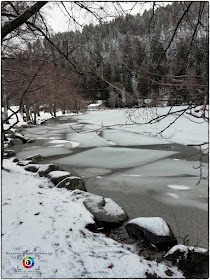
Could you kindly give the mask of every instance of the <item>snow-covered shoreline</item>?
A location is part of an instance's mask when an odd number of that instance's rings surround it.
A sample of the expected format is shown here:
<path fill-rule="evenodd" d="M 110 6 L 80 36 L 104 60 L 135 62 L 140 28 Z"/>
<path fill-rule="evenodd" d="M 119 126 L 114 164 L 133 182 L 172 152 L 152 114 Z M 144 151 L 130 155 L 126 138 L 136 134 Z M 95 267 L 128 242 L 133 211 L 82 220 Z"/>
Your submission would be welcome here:
<path fill-rule="evenodd" d="M 134 245 L 127 245 L 119 243 L 107 237 L 102 233 L 94 233 L 86 229 L 86 225 L 93 222 L 93 217 L 90 213 L 84 206 L 81 200 L 75 196 L 76 191 L 70 191 L 64 188 L 49 188 L 47 179 L 41 178 L 36 174 L 29 173 L 19 166 L 14 163 L 13 159 L 4 159 L 4 165 L 5 170 L 2 171 L 2 276 L 5 278 L 26 278 L 30 277 L 35 278 L 146 278 L 150 275 L 156 275 L 162 278 L 183 278 L 183 274 L 177 267 L 173 266 L 169 263 L 161 263 L 157 261 L 148 261 L 143 256 L 139 256 L 137 249 Z M 94 124 L 89 126 L 90 129 L 99 127 L 104 117 L 104 112 L 91 112 L 89 118 L 95 118 Z M 32 270 L 25 269 L 22 264 L 23 259 L 27 256 L 34 258 L 35 264 Z M 50 140 L 55 144 L 65 140 Z M 118 114 L 118 110 L 113 110 L 112 116 Z M 131 132 L 133 128 L 128 127 L 127 132 Z M 196 139 L 196 142 L 202 134 L 202 131 Z M 112 141 L 116 141 L 114 132 L 113 137 Z M 87 116 L 80 115 L 81 120 Z M 77 143 L 77 139 L 72 139 Z M 204 129 L 200 126 L 201 131 Z M 183 125 L 181 129 L 185 129 Z"/>
<path fill-rule="evenodd" d="M 113 240 L 100 233 L 92 233 L 84 227 L 89 223 L 93 223 L 93 217 L 86 209 L 81 201 L 76 199 L 74 195 L 75 191 L 68 191 L 67 189 L 47 188 L 47 180 L 39 177 L 24 170 L 23 167 L 17 166 L 10 158 L 4 161 L 4 169 L 2 173 L 2 243 L 2 277 L 8 278 L 49 278 L 146 278 L 146 273 L 155 274 L 162 278 L 183 278 L 182 273 L 175 267 L 153 261 L 148 261 L 144 257 L 138 256 L 134 245 L 124 245 Z M 29 255 L 35 260 L 34 270 L 34 274 L 23 267 L 21 261 Z M 169 277 L 165 272 L 169 269 L 172 273 L 173 277 Z"/>

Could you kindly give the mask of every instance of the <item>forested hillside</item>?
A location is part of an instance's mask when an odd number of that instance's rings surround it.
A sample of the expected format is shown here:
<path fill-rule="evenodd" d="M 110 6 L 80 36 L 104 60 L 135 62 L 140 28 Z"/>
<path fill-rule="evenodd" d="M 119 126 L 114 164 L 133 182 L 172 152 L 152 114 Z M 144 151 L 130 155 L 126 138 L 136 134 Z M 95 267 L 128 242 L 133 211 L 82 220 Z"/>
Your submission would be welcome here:
<path fill-rule="evenodd" d="M 4 57 L 2 66 L 5 79 L 3 89 L 6 94 L 6 105 L 14 104 L 18 105 L 21 98 L 25 106 L 29 108 L 33 106 L 33 110 L 38 112 L 39 106 L 45 104 L 53 109 L 56 115 L 56 108 L 78 110 L 85 107 L 89 103 L 99 100 L 104 100 L 107 106 L 112 108 L 119 107 L 146 106 L 192 104 L 203 104 L 208 102 L 208 11 L 208 2 L 174 2 L 163 7 L 156 6 L 154 1 L 153 9 L 145 10 L 143 14 L 119 16 L 108 22 L 103 22 L 94 26 L 93 24 L 85 25 L 81 31 L 71 31 L 63 33 L 58 33 L 44 38 L 38 37 L 30 41 L 24 49 L 20 51 L 16 48 L 15 53 L 8 46 L 6 41 L 3 45 L 3 53 Z M 29 91 L 25 95 L 22 89 L 27 86 L 34 74 L 35 69 L 39 69 L 38 73 L 34 79 Z M 47 27 L 40 26 L 41 31 Z"/>

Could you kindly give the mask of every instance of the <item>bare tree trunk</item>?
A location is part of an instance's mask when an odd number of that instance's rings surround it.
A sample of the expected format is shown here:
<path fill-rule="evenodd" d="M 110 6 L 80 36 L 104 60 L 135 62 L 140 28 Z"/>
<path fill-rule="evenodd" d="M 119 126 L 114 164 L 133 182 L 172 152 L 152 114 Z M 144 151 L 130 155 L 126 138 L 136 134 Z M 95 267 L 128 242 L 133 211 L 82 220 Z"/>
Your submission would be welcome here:
<path fill-rule="evenodd" d="M 37 116 L 36 118 L 37 114 L 37 108 L 35 107 L 37 107 L 36 103 L 33 107 L 33 113 L 34 115 L 33 122 L 36 126 L 37 120 Z"/>
<path fill-rule="evenodd" d="M 24 106 L 26 117 L 26 121 L 30 121 L 31 120 L 30 115 L 30 111 L 28 105 L 27 104 L 25 105 Z"/>
<path fill-rule="evenodd" d="M 54 117 L 56 117 L 56 102 L 54 102 L 53 111 Z"/>

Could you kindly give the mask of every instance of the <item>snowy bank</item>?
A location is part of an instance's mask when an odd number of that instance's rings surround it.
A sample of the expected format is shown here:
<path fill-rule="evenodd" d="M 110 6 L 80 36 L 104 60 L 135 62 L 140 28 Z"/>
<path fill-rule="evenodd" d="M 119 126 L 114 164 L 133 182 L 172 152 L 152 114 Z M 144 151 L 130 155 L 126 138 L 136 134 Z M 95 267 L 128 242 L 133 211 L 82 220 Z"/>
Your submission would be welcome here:
<path fill-rule="evenodd" d="M 87 224 L 94 223 L 93 217 L 83 204 L 74 194 L 76 191 L 69 191 L 63 188 L 61 189 L 55 188 L 49 189 L 47 186 L 47 179 L 41 178 L 37 175 L 27 172 L 21 167 L 12 162 L 12 159 L 6 159 L 3 167 L 10 171 L 3 170 L 2 175 L 2 274 L 3 278 L 24 278 L 28 277 L 39 278 L 145 278 L 149 275 L 156 275 L 162 278 L 183 278 L 182 274 L 177 268 L 166 263 L 159 263 L 155 261 L 148 261 L 143 257 L 136 254 L 136 250 L 134 245 L 124 245 L 113 240 L 100 233 L 95 233 L 91 232 L 85 228 Z M 33 267 L 29 269 L 25 268 L 22 263 L 25 257 L 31 257 L 34 261 Z"/>

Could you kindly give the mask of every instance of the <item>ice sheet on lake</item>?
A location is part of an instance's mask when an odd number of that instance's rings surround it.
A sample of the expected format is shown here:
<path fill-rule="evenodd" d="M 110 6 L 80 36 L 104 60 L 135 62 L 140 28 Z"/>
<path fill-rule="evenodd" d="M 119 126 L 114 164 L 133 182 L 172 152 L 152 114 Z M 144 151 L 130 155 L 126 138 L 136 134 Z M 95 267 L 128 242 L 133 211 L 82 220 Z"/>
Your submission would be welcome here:
<path fill-rule="evenodd" d="M 138 133 L 134 133 L 125 131 L 115 130 L 107 130 L 103 132 L 103 137 L 114 142 L 119 145 L 125 146 L 142 145 L 146 145 L 165 144 L 170 142 L 164 141 L 163 140 L 163 139 L 155 137 L 151 137 L 143 135 Z"/>
<path fill-rule="evenodd" d="M 24 158 L 31 155 L 35 153 L 38 154 L 42 155 L 44 157 L 58 155 L 64 155 L 73 152 L 68 149 L 63 148 L 65 147 L 58 147 L 54 148 L 50 147 L 44 147 L 42 148 L 38 148 L 32 149 L 18 153 L 17 152 L 17 157 L 21 159 L 25 159 Z"/>
<path fill-rule="evenodd" d="M 172 159 L 163 159 L 160 161 L 151 163 L 148 169 L 148 166 L 137 167 L 137 168 L 127 171 L 126 174 L 133 174 L 140 175 L 146 177 L 153 177 L 172 176 L 200 176 L 200 170 L 194 168 L 193 166 L 198 166 L 198 162 L 188 161 L 183 160 L 175 161 Z M 207 175 L 208 169 L 207 164 L 204 164 L 203 171 L 203 176 Z M 159 152 L 162 153 L 162 151 Z"/>
<path fill-rule="evenodd" d="M 55 162 L 69 165 L 85 167 L 93 167 L 117 169 L 120 168 L 128 168 L 133 167 L 144 164 L 147 164 L 153 161 L 158 160 L 171 155 L 176 154 L 176 152 L 168 151 L 147 150 L 143 149 L 121 148 L 103 147 L 105 148 L 96 148 L 74 155 L 62 158 L 55 161 Z"/>
<path fill-rule="evenodd" d="M 84 178 L 89 178 L 93 177 L 94 178 L 98 175 L 105 175 L 111 172 L 112 171 L 108 169 L 98 168 L 71 168 L 72 171 L 75 171 L 75 173 Z"/>
<path fill-rule="evenodd" d="M 144 123 L 149 121 L 153 118 L 159 115 L 163 115 L 168 113 L 171 109 L 169 106 L 164 108 L 144 108 L 125 110 L 109 110 L 93 112 L 89 112 L 85 115 L 75 116 L 75 119 L 81 121 L 87 121 L 92 124 L 96 126 L 100 126 L 101 124 L 109 126 L 119 124 L 124 124 L 123 130 L 136 132 L 141 133 L 153 133 L 154 135 L 158 133 L 170 124 L 170 122 L 174 124 L 168 128 L 164 133 L 163 137 L 166 139 L 170 139 L 171 142 L 179 143 L 184 145 L 191 144 L 196 144 L 206 142 L 208 141 L 208 123 L 193 117 L 189 116 L 186 118 L 183 116 L 178 119 L 174 123 L 173 122 L 177 116 L 175 114 L 174 116 L 170 115 L 165 118 L 163 118 L 160 122 L 147 125 L 138 125 L 126 126 L 125 124 L 129 122 L 128 115 L 126 117 L 126 112 L 130 111 L 130 115 L 133 120 L 140 123 Z M 174 106 L 172 110 L 186 109 L 186 106 L 180 106 L 178 107 Z M 122 127 L 116 127 L 117 130 L 122 129 Z M 199 125 L 193 121 L 200 122 Z M 190 118 L 193 120 L 192 122 Z"/>
<path fill-rule="evenodd" d="M 66 139 L 75 142 L 80 142 L 79 147 L 95 147 L 106 146 L 110 146 L 113 144 L 107 143 L 109 142 L 105 139 L 104 139 L 97 134 L 95 133 L 97 132 L 90 132 L 92 133 L 87 133 L 73 134 L 69 134 Z"/>

